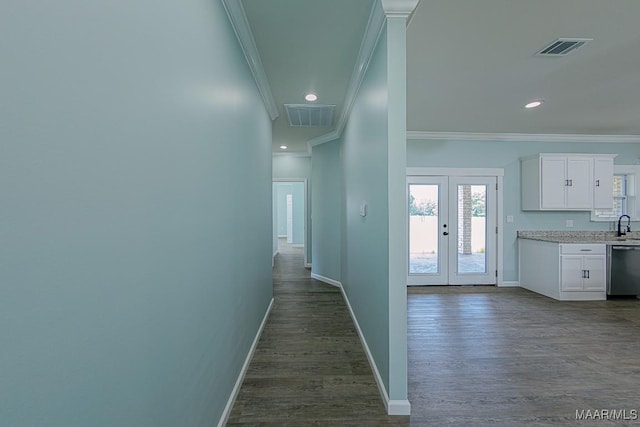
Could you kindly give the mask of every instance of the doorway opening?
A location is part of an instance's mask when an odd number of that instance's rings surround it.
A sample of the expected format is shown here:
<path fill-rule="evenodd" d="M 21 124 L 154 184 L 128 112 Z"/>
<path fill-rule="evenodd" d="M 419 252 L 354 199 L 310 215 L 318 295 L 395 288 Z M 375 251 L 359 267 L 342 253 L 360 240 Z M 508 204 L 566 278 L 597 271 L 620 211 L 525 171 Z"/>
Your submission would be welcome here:
<path fill-rule="evenodd" d="M 307 184 L 306 179 L 274 179 L 272 188 L 273 206 L 273 255 L 274 259 L 278 252 L 287 251 L 301 251 L 304 255 L 304 263 L 307 267 Z"/>

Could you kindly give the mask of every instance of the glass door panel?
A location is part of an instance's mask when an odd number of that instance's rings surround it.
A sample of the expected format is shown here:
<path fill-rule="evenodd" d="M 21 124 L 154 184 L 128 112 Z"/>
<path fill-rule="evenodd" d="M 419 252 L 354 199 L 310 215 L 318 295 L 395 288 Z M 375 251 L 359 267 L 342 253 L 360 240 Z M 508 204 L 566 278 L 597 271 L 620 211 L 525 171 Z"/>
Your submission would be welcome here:
<path fill-rule="evenodd" d="M 451 268 L 449 273 L 448 284 L 496 284 L 496 278 L 496 193 L 496 177 L 450 177 L 449 182 L 451 200 L 456 201 L 451 203 L 450 212 L 455 212 L 451 219 L 452 234 L 455 234 L 454 244 L 449 250 Z"/>
<path fill-rule="evenodd" d="M 442 236 L 441 229 L 448 227 L 443 220 L 447 214 L 447 203 L 446 178 L 440 177 L 422 177 L 409 180 L 408 187 L 409 239 L 409 248 L 408 283 L 414 285 L 441 284 L 446 283 L 447 257 L 446 235 Z"/>
<path fill-rule="evenodd" d="M 476 185 L 462 184 L 458 186 L 457 194 L 458 206 L 457 273 L 462 274 L 487 273 L 486 254 L 487 227 L 486 225 L 486 203 L 487 185 Z"/>

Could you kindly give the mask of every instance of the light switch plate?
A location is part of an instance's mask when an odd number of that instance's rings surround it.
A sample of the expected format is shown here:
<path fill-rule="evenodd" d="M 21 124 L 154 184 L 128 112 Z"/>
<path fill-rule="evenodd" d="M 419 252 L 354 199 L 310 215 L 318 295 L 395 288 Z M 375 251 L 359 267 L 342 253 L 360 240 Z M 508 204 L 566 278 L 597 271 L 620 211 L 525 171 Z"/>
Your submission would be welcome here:
<path fill-rule="evenodd" d="M 366 217 L 367 213 L 367 205 L 368 204 L 364 203 L 360 205 L 360 208 L 359 213 L 361 217 Z"/>

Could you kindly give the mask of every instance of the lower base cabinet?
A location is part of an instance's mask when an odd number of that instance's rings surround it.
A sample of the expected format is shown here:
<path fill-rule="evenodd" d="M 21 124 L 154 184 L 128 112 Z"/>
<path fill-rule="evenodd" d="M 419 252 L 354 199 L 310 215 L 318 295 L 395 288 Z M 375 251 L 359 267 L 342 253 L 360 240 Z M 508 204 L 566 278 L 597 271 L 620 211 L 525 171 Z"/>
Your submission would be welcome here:
<path fill-rule="evenodd" d="M 606 244 L 564 244 L 526 239 L 519 239 L 519 254 L 520 286 L 558 300 L 606 300 Z"/>

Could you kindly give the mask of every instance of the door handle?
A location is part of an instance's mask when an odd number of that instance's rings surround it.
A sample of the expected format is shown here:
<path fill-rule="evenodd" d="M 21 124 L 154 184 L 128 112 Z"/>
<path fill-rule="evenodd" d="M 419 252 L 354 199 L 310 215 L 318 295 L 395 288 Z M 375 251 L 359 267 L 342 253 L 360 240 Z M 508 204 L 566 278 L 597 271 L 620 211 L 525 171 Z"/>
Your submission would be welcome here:
<path fill-rule="evenodd" d="M 444 237 L 445 236 L 449 235 L 449 232 L 445 231 L 443 233 Z"/>

